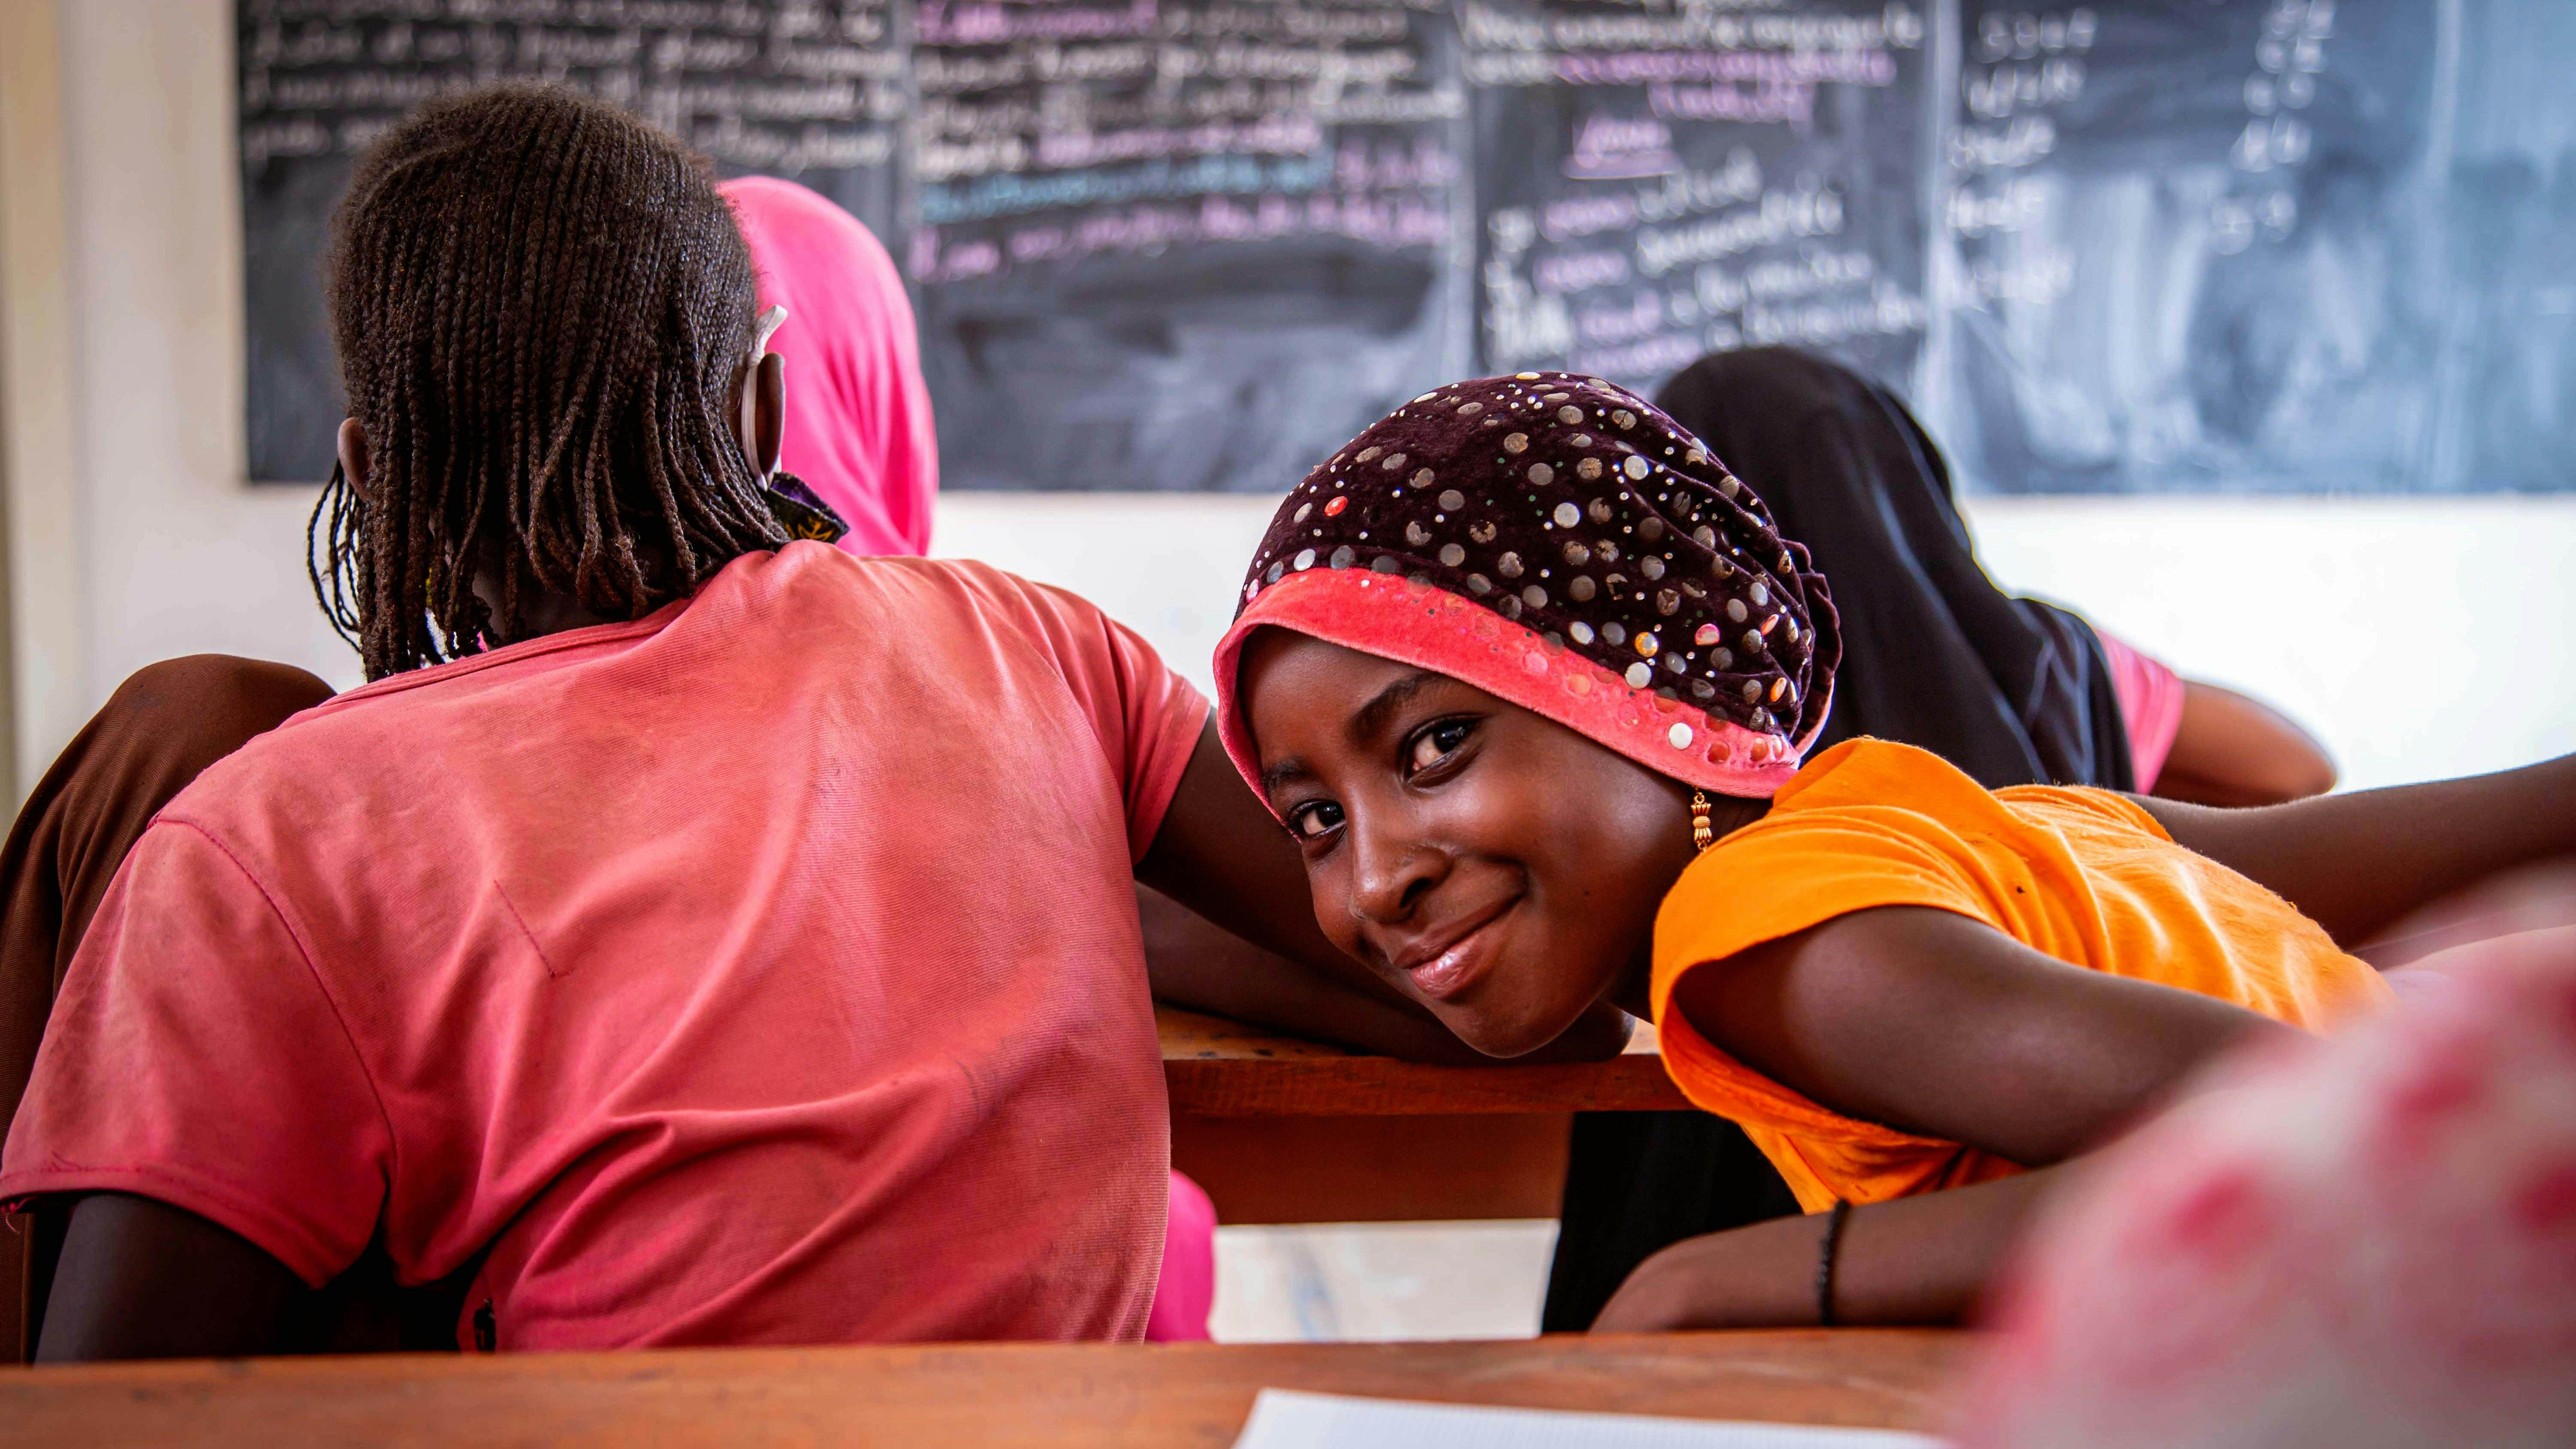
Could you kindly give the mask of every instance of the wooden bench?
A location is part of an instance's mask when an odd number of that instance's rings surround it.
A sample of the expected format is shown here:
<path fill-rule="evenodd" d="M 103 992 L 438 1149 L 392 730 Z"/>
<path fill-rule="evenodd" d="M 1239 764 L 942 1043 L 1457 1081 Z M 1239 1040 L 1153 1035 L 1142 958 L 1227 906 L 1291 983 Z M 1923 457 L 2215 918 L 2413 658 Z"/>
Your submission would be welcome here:
<path fill-rule="evenodd" d="M 0 1438 L 28 1444 L 277 1446 L 320 1442 L 445 1449 L 491 1444 L 720 1446 L 773 1445 L 1227 1447 L 1262 1387 L 1481 1404 L 1926 1430 L 1938 1427 L 1946 1388 L 1958 1377 L 1971 1344 L 1964 1334 L 1940 1331 L 1811 1330 L 1477 1343 L 1274 1345 L 987 1345 L 192 1361 L 0 1370 Z"/>
<path fill-rule="evenodd" d="M 1157 1018 L 1171 1103 L 1174 1165 L 1210 1191 L 1221 1221 L 1236 1224 L 1554 1217 L 1559 1210 L 1572 1112 L 1688 1109 L 1664 1072 L 1648 1032 L 1612 1061 L 1574 1065 L 1459 1067 L 1425 1066 L 1262 1032 L 1232 1021 L 1160 1007 Z"/>

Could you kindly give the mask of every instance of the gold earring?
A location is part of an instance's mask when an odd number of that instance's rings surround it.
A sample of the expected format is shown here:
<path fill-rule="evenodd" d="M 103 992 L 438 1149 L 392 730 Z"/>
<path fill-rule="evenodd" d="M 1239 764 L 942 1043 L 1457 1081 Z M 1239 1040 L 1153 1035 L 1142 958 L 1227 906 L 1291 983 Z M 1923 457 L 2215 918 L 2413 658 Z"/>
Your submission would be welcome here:
<path fill-rule="evenodd" d="M 1714 843 L 1715 837 L 1710 818 L 1710 803 L 1704 793 L 1695 790 L 1691 803 L 1693 840 L 1697 850 L 1704 852 Z"/>

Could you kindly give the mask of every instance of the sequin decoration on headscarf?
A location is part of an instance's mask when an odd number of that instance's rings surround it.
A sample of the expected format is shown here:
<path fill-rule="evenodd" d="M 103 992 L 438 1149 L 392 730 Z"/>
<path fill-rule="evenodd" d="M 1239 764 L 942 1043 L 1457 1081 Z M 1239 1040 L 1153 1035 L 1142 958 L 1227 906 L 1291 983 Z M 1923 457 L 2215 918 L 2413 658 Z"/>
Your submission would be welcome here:
<path fill-rule="evenodd" d="M 1761 501 L 1669 417 L 1615 385 L 1570 373 L 1523 373 L 1442 387 L 1395 411 L 1312 472 L 1283 504 L 1253 561 L 1235 623 L 1216 654 L 1221 737 L 1248 780 L 1260 771 L 1236 695 L 1238 653 L 1252 631 L 1268 624 L 1449 675 L 1561 723 L 1664 774 L 1724 794 L 1766 798 L 1788 780 L 1826 717 L 1840 642 L 1824 579 L 1809 569 L 1803 548 L 1780 537 Z"/>

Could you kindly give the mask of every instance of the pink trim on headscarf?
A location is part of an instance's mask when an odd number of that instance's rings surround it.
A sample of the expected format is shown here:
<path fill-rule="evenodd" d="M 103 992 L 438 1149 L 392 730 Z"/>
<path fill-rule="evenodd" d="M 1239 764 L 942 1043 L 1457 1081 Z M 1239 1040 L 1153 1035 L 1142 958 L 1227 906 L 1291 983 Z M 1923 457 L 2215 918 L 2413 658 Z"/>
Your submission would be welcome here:
<path fill-rule="evenodd" d="M 790 315 L 769 346 L 784 359 L 787 404 L 780 466 L 801 479 L 851 526 L 838 547 L 861 555 L 921 555 L 929 549 L 938 476 L 934 419 L 920 367 L 915 316 L 899 273 L 886 250 L 861 222 L 827 198 L 795 182 L 747 176 L 722 183 L 759 274 L 759 306 L 786 305 Z"/>
<path fill-rule="evenodd" d="M 1258 793 L 1261 764 L 1240 705 L 1237 679 L 1242 645 L 1254 630 L 1269 624 L 1393 661 L 1438 672 L 1548 718 L 1665 776 L 1729 796 L 1767 799 L 1790 780 L 1830 712 L 1830 687 L 1806 739 L 1757 733 L 1686 703 L 1632 687 L 1611 671 L 1455 593 L 1372 570 L 1317 568 L 1290 574 L 1255 595 L 1219 646 L 1214 660 L 1220 738 L 1237 769 Z"/>

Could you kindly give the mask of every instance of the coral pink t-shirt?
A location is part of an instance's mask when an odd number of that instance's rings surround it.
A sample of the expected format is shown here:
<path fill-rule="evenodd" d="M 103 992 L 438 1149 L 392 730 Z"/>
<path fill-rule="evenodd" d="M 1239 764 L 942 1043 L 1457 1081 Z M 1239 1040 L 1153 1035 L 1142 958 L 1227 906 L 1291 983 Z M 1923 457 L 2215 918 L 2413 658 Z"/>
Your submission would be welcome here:
<path fill-rule="evenodd" d="M 371 684 L 304 713 L 215 766 L 164 810 L 128 856 L 72 966 L 0 1168 L 0 1198 L 100 1189 L 147 1195 L 224 1224 L 319 1285 L 380 1237 L 405 1282 L 440 1279 L 489 1250 L 466 1299 L 467 1322 L 488 1299 L 502 1348 L 1139 1336 L 1153 1295 L 1167 1200 L 1168 1116 L 1130 881 L 1198 740 L 1206 704 L 1136 637 L 1075 598 L 975 564 L 856 557 L 800 542 L 737 560 L 686 601 L 638 622 L 579 629 Z"/>

